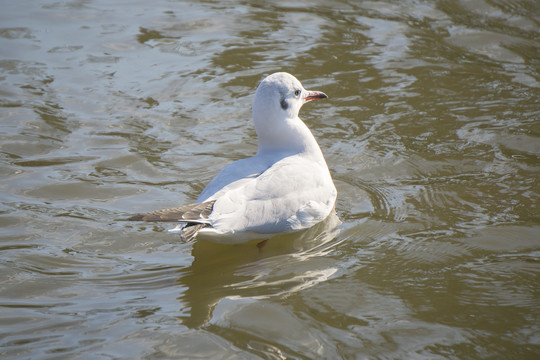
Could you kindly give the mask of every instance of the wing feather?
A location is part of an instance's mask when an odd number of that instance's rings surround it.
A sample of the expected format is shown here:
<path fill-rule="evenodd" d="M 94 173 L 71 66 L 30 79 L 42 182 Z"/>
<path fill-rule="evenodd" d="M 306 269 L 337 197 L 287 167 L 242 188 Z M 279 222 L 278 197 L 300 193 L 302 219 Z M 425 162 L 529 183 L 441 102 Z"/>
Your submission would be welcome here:
<path fill-rule="evenodd" d="M 143 214 L 138 214 L 126 219 L 130 221 L 146 221 L 153 222 L 151 221 L 159 222 L 157 221 L 166 222 L 182 222 L 206 224 L 209 216 L 212 212 L 215 200 L 188 205 L 175 208 L 163 209 Z"/>

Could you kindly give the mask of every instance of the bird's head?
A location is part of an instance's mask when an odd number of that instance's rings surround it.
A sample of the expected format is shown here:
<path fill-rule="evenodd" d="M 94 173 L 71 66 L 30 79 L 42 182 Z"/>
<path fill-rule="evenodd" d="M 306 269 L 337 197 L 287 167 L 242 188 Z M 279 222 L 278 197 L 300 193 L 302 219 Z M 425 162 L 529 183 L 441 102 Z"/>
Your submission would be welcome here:
<path fill-rule="evenodd" d="M 253 104 L 253 116 L 265 115 L 269 117 L 278 117 L 293 118 L 297 117 L 300 109 L 304 103 L 312 100 L 328 98 L 323 92 L 306 90 L 299 81 L 293 75 L 283 72 L 279 72 L 268 76 L 258 86 Z"/>

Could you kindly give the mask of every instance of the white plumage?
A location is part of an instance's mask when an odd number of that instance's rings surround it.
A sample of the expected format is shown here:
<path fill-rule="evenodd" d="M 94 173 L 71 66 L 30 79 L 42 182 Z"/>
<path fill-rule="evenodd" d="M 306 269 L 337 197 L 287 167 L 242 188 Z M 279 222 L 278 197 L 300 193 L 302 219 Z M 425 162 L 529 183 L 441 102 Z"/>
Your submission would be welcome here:
<path fill-rule="evenodd" d="M 239 243 L 254 239 L 266 239 L 281 233 L 287 233 L 309 228 L 325 219 L 333 210 L 337 193 L 323 155 L 313 135 L 298 115 L 301 106 L 310 100 L 328 98 L 323 92 L 305 90 L 299 81 L 289 73 L 279 72 L 266 77 L 257 88 L 252 109 L 252 114 L 258 138 L 258 150 L 255 156 L 233 162 L 224 168 L 203 190 L 195 204 L 134 216 L 129 220 L 162 221 L 178 221 L 182 224 L 176 228 L 187 241 L 196 237 L 224 243 Z"/>

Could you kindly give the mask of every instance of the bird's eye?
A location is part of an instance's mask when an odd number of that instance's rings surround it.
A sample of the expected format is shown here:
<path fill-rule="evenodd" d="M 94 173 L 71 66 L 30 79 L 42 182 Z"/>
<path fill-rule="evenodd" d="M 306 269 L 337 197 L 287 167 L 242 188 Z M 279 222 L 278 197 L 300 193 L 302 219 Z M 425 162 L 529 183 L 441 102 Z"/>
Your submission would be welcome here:
<path fill-rule="evenodd" d="M 299 96 L 301 92 L 300 90 L 296 90 L 294 93 L 295 96 Z"/>

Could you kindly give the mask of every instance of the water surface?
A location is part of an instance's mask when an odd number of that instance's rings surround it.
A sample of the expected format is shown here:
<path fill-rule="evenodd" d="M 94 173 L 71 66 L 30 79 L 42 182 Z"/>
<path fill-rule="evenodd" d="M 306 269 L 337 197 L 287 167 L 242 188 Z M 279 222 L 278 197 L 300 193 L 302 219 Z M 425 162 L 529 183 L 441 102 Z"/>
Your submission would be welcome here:
<path fill-rule="evenodd" d="M 102 358 L 379 359 L 532 359 L 540 356 L 540 73 L 540 6 L 537 1 L 250 1 L 30 1 L 3 1 L 0 17 L 0 189 L 0 357 L 8 359 Z M 287 71 L 298 77 L 308 89 L 325 91 L 330 99 L 306 105 L 300 114 L 320 143 L 338 190 L 337 219 L 332 219 L 304 233 L 272 239 L 260 254 L 253 243 L 229 247 L 201 242 L 185 244 L 167 232 L 168 225 L 123 222 L 129 214 L 190 203 L 219 170 L 229 162 L 255 153 L 257 141 L 250 119 L 252 95 L 260 79 L 276 71 Z"/>

